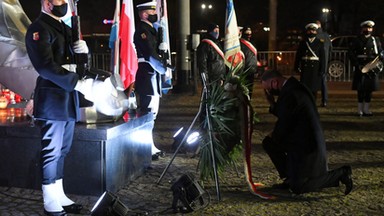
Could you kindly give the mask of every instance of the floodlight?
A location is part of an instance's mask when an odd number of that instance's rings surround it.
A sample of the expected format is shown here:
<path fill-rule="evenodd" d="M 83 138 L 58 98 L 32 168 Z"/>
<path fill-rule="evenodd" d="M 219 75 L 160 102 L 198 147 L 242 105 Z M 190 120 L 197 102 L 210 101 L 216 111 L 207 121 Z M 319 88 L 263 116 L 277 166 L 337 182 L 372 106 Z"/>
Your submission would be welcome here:
<path fill-rule="evenodd" d="M 130 210 L 130 209 L 123 204 L 116 195 L 108 191 L 107 191 L 102 194 L 102 195 L 91 210 L 91 216 L 123 216 L 127 215 Z"/>
<path fill-rule="evenodd" d="M 190 146 L 197 142 L 200 136 L 199 132 L 195 131 L 191 133 L 190 132 L 186 138 L 185 135 L 186 137 L 186 132 L 185 132 L 183 127 L 181 127 L 173 136 L 174 141 L 172 145 L 172 149 L 176 150 L 179 146 L 185 144 L 181 142 L 185 142 Z"/>

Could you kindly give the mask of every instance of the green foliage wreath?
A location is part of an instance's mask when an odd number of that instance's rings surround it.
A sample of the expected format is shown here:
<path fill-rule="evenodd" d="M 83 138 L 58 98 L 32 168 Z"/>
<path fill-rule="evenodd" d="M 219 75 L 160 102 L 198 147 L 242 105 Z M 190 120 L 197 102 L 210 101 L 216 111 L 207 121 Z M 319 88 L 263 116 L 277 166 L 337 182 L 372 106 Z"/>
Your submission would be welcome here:
<path fill-rule="evenodd" d="M 244 103 L 244 97 L 248 97 L 249 93 L 246 83 L 246 73 L 240 73 L 236 76 L 238 70 L 236 69 L 229 73 L 222 84 L 218 82 L 210 84 L 208 95 L 206 102 L 209 110 L 209 115 L 205 115 L 205 120 L 201 137 L 200 156 L 198 167 L 200 171 L 200 178 L 204 180 L 214 177 L 213 163 L 210 144 L 212 140 L 213 149 L 219 177 L 223 172 L 225 167 L 232 165 L 238 161 L 242 155 L 242 151 L 241 130 L 243 130 L 240 115 L 241 110 L 240 106 Z M 208 118 L 210 118 L 211 126 L 211 132 L 212 136 L 211 137 L 207 125 Z"/>

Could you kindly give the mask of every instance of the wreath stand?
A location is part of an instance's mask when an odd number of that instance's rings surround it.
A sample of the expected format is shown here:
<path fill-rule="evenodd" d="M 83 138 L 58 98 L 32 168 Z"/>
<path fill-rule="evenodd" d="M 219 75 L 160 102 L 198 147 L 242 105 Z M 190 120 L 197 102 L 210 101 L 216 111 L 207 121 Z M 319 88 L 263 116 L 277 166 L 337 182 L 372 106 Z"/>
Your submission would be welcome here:
<path fill-rule="evenodd" d="M 217 167 L 213 145 L 213 137 L 212 130 L 213 130 L 211 122 L 210 112 L 209 108 L 204 100 L 208 98 L 209 94 L 209 90 L 208 90 L 206 77 L 204 73 L 202 73 L 203 89 L 201 96 L 200 102 L 200 106 L 198 112 L 194 118 L 191 124 L 186 132 L 184 136 L 173 155 L 170 161 L 159 178 L 157 182 L 158 185 L 162 179 L 172 163 L 176 156 L 179 151 L 184 144 L 192 127 L 194 126 L 198 118 L 203 111 L 203 109 L 205 109 L 207 121 L 209 140 L 210 149 L 212 160 L 216 189 L 217 196 L 217 200 L 220 201 L 221 199 L 218 176 Z"/>

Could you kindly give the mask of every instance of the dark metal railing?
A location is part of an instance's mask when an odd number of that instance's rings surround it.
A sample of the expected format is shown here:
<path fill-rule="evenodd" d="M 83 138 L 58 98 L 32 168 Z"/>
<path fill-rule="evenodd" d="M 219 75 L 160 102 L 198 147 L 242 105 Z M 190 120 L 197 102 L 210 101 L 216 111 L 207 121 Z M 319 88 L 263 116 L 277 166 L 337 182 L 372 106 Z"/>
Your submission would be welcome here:
<path fill-rule="evenodd" d="M 261 64 L 261 67 L 265 69 L 276 69 L 280 71 L 283 75 L 298 75 L 294 70 L 294 63 L 295 59 L 296 51 L 258 51 L 258 59 Z M 331 81 L 349 82 L 352 81 L 353 75 L 353 67 L 349 59 L 346 51 L 332 51 L 329 59 L 328 66 L 328 80 Z M 108 71 L 112 71 L 111 66 L 111 53 L 93 53 L 92 56 L 92 67 Z M 379 73 L 380 79 L 383 79 L 384 73 Z"/>

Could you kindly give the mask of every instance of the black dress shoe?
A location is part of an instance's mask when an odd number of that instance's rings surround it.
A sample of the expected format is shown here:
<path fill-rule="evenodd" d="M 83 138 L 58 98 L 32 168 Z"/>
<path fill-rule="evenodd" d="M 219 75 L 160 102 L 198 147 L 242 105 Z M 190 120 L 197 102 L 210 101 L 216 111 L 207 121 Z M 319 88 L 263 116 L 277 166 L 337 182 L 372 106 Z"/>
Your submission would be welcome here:
<path fill-rule="evenodd" d="M 155 154 L 153 154 L 152 157 L 152 161 L 155 161 L 159 160 L 159 155 Z"/>
<path fill-rule="evenodd" d="M 359 112 L 356 114 L 360 117 L 363 117 L 364 113 L 363 115 L 363 112 Z"/>
<path fill-rule="evenodd" d="M 155 153 L 160 157 L 165 157 L 166 153 L 163 151 L 159 151 L 161 152 Z"/>
<path fill-rule="evenodd" d="M 363 116 L 366 117 L 370 117 L 374 115 L 370 112 L 368 113 L 363 113 L 362 117 Z"/>
<path fill-rule="evenodd" d="M 62 206 L 66 213 L 68 213 L 79 214 L 83 208 L 83 206 L 79 204 L 74 204 L 76 203 L 72 204 L 68 206 Z"/>
<path fill-rule="evenodd" d="M 280 184 L 276 184 L 272 185 L 272 188 L 280 190 L 288 190 L 289 188 L 289 184 L 283 183 L 278 183 Z"/>
<path fill-rule="evenodd" d="M 353 186 L 353 181 L 351 175 L 352 175 L 352 171 L 350 166 L 344 166 L 342 167 L 343 171 L 343 174 L 340 179 L 341 183 L 342 183 L 346 186 L 344 195 L 348 195 L 352 190 Z"/>
<path fill-rule="evenodd" d="M 282 190 L 288 190 L 290 188 L 289 181 L 290 180 L 286 179 L 281 183 L 272 185 L 272 188 Z"/>
<path fill-rule="evenodd" d="M 44 209 L 44 214 L 47 216 L 67 216 L 67 214 L 64 210 L 59 212 L 49 212 Z"/>

